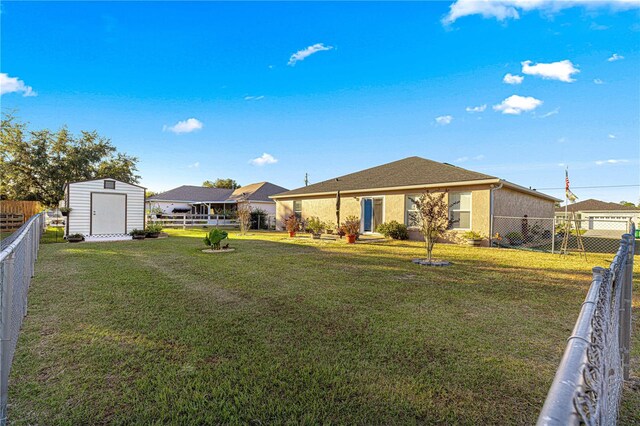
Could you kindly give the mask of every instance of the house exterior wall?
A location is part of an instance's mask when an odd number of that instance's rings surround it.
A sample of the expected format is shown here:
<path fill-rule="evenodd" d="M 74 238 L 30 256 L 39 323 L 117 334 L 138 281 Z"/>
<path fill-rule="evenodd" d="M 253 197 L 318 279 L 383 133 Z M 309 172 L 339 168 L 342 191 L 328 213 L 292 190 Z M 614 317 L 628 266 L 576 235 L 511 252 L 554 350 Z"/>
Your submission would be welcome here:
<path fill-rule="evenodd" d="M 276 203 L 274 202 L 251 201 L 250 202 L 249 200 L 249 205 L 251 210 L 258 209 L 262 210 L 266 212 L 268 216 L 274 217 L 276 214 Z"/>
<path fill-rule="evenodd" d="M 494 216 L 520 217 L 524 217 L 525 213 L 528 217 L 535 218 L 553 218 L 555 209 L 554 201 L 545 199 L 517 191 L 507 188 L 504 188 L 494 191 Z"/>
<path fill-rule="evenodd" d="M 376 197 L 383 197 L 383 222 L 396 221 L 407 225 L 408 221 L 406 212 L 408 196 L 415 196 L 420 194 L 421 190 L 413 190 L 409 192 L 403 191 L 383 191 L 379 193 L 362 193 L 343 195 L 341 199 L 340 217 L 342 222 L 347 216 L 353 215 L 361 218 L 361 198 Z M 336 200 L 335 196 L 328 197 L 316 197 L 281 199 L 276 199 L 276 207 L 277 229 L 284 229 L 283 221 L 293 213 L 293 200 L 302 200 L 302 216 L 304 220 L 312 216 L 317 216 L 323 221 L 335 224 L 336 218 Z M 472 218 L 472 230 L 488 237 L 490 230 L 490 196 L 489 185 L 479 186 L 457 187 L 448 190 L 458 192 L 471 192 L 472 196 L 471 214 Z M 409 228 L 410 239 L 418 239 L 422 238 L 417 228 Z"/>
<path fill-rule="evenodd" d="M 187 203 L 179 202 L 150 201 L 146 201 L 146 210 L 149 211 L 153 208 L 158 207 L 162 210 L 162 213 L 167 214 L 173 213 L 173 209 L 191 209 L 191 205 Z"/>
<path fill-rule="evenodd" d="M 104 181 L 113 179 L 100 179 L 91 181 L 71 183 L 67 185 L 65 205 L 71 208 L 67 220 L 67 235 L 79 233 L 85 235 L 91 235 L 91 193 L 98 193 L 123 194 L 127 195 L 126 202 L 126 233 L 130 232 L 134 229 L 144 229 L 145 225 L 145 189 L 141 187 L 118 181 L 116 181 L 115 189 L 104 189 Z"/>

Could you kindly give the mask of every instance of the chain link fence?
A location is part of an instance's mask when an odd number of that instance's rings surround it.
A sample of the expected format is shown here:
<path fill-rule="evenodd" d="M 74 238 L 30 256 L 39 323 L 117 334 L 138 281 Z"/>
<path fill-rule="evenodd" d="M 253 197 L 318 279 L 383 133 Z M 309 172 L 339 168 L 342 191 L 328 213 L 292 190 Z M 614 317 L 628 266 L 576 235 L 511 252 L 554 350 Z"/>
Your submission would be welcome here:
<path fill-rule="evenodd" d="M 8 382 L 10 370 L 22 322 L 27 310 L 27 293 L 33 274 L 44 224 L 44 219 L 42 213 L 34 216 L 14 234 L 6 244 L 2 244 L 2 250 L 0 254 L 0 425 L 5 425 L 7 420 Z"/>
<path fill-rule="evenodd" d="M 636 245 L 634 236 L 635 226 L 631 225 L 630 234 L 625 234 L 619 244 L 619 248 L 609 268 L 593 267 L 593 280 L 577 321 L 568 342 L 559 367 L 537 422 L 538 426 L 547 425 L 616 425 L 624 380 L 629 380 L 632 307 L 632 279 L 634 255 Z"/>
<path fill-rule="evenodd" d="M 632 221 L 618 220 L 601 220 L 591 219 L 566 220 L 562 218 L 546 218 L 494 216 L 491 242 L 492 246 L 555 253 L 560 253 L 566 233 L 568 233 L 566 240 L 568 251 L 578 250 L 580 239 L 586 252 L 615 254 L 619 247 L 619 239 L 622 234 L 629 233 L 633 225 Z M 635 249 L 640 250 L 640 246 Z"/>

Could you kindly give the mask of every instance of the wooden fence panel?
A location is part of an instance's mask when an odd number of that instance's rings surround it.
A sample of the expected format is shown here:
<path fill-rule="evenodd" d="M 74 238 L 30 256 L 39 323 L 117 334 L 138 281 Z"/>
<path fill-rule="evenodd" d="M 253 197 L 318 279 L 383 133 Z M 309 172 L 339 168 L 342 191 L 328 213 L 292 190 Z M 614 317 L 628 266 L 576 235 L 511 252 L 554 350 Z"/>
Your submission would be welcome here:
<path fill-rule="evenodd" d="M 37 214 L 43 210 L 43 206 L 37 201 L 26 201 L 6 200 L 2 200 L 0 203 L 0 213 L 4 214 L 23 215 L 23 220 L 24 222 L 28 221 L 31 217 Z"/>

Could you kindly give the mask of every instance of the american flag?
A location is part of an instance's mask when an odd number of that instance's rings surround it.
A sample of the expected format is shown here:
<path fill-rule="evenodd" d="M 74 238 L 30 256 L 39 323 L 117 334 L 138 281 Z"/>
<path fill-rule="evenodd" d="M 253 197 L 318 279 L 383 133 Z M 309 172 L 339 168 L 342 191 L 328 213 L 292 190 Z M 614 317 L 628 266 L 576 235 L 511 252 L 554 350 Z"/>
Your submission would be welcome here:
<path fill-rule="evenodd" d="M 570 183 L 568 173 L 568 169 L 565 169 L 565 188 L 566 198 L 572 202 L 575 202 L 578 198 L 570 189 Z"/>

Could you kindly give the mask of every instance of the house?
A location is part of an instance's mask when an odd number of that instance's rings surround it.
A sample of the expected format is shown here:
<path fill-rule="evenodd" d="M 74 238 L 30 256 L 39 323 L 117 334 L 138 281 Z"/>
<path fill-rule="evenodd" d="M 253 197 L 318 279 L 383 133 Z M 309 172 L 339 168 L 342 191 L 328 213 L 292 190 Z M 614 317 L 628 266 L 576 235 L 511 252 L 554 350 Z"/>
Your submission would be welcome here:
<path fill-rule="evenodd" d="M 630 221 L 632 221 L 636 224 L 640 224 L 640 207 L 632 206 L 627 206 L 617 203 L 590 199 L 567 205 L 567 213 L 575 213 L 575 217 L 579 222 L 580 228 L 591 231 L 617 231 L 614 236 L 619 237 L 620 231 L 628 233 Z M 554 209 L 556 218 L 561 219 L 565 217 L 565 206 Z"/>
<path fill-rule="evenodd" d="M 276 202 L 277 223 L 280 228 L 285 218 L 293 214 L 305 219 L 314 216 L 335 225 L 337 219 L 336 208 L 338 193 L 340 194 L 340 214 L 341 220 L 350 215 L 358 216 L 361 221 L 361 233 L 374 233 L 379 224 L 394 220 L 408 225 L 411 238 L 420 239 L 418 229 L 413 221 L 414 206 L 412 198 L 426 191 L 447 191 L 447 201 L 453 205 L 449 213 L 456 221 L 454 229 L 461 232 L 472 230 L 487 237 L 493 234 L 493 216 L 553 218 L 556 198 L 495 177 L 451 165 L 417 157 L 410 157 L 404 159 L 271 196 Z"/>
<path fill-rule="evenodd" d="M 64 187 L 64 205 L 71 209 L 66 220 L 66 235 L 79 234 L 86 236 L 112 236 L 125 235 L 135 229 L 145 229 L 145 216 L 144 212 L 145 200 L 145 188 L 140 186 L 109 178 L 67 183 Z"/>
<path fill-rule="evenodd" d="M 288 190 L 277 185 L 267 182 L 261 182 L 240 187 L 234 190 L 230 189 L 184 185 L 156 195 L 149 197 L 146 202 L 147 211 L 154 209 L 163 214 L 185 213 L 203 215 L 225 215 L 236 210 L 238 201 L 246 201 L 252 210 L 257 209 L 263 210 L 271 217 L 275 216 L 276 211 L 275 202 L 270 196 Z"/>

